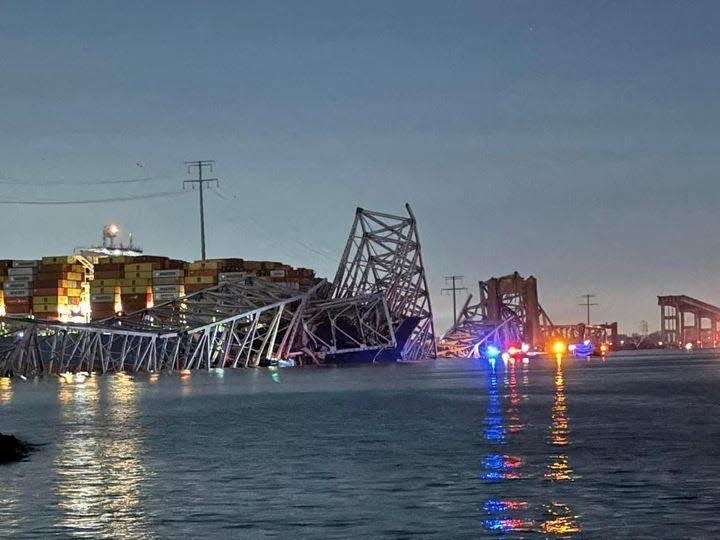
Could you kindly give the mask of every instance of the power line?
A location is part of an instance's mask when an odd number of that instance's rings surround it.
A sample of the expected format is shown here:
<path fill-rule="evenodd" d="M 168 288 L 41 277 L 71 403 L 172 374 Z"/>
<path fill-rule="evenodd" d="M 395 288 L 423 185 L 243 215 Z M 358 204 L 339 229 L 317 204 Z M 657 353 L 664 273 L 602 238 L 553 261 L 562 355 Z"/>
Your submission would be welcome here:
<path fill-rule="evenodd" d="M 169 177 L 152 177 L 154 176 L 136 178 L 132 177 L 128 178 L 119 177 L 115 178 L 99 180 L 84 181 L 70 182 L 62 180 L 52 181 L 31 181 L 20 179 L 0 176 L 0 184 L 5 185 L 13 185 L 20 186 L 24 185 L 31 186 L 41 186 L 45 187 L 58 186 L 83 186 L 142 183 L 150 182 L 163 179 L 167 179 Z"/>
<path fill-rule="evenodd" d="M 284 235 L 288 241 L 291 241 L 301 247 L 305 251 L 318 255 L 329 261 L 335 263 L 339 259 L 339 255 L 333 256 L 332 252 L 319 247 L 315 247 L 302 240 L 294 237 L 290 237 L 288 231 Z M 244 212 L 242 216 L 250 222 L 268 238 L 273 238 L 272 234 L 256 219 Z M 223 200 L 230 202 L 231 198 L 239 201 L 240 199 L 237 195 L 225 193 L 223 190 L 218 188 L 210 191 Z M 290 246 L 286 242 L 286 248 Z"/>
<path fill-rule="evenodd" d="M 452 292 L 453 302 L 453 307 L 454 325 L 458 324 L 457 323 L 457 308 L 456 295 L 458 291 L 467 291 L 467 287 L 458 287 L 456 282 L 461 282 L 464 278 L 463 276 L 455 275 L 445 276 L 446 283 L 452 283 L 451 287 L 441 289 L 441 293 L 444 292 Z"/>
<path fill-rule="evenodd" d="M 219 186 L 219 180 L 216 178 L 203 178 L 203 170 L 207 167 L 211 172 L 213 169 L 214 160 L 196 160 L 194 161 L 187 161 L 184 163 L 188 166 L 188 174 L 192 168 L 197 168 L 198 172 L 198 178 L 196 179 L 183 181 L 183 189 L 188 183 L 194 187 L 196 183 L 199 187 L 200 224 L 201 240 L 201 259 L 206 260 L 205 224 L 204 209 L 204 184 L 214 182 L 216 186 Z"/>
<path fill-rule="evenodd" d="M 585 299 L 585 302 L 578 305 L 586 307 L 587 311 L 587 325 L 590 325 L 590 310 L 591 306 L 598 306 L 598 303 L 591 303 L 591 299 L 597 296 L 594 294 L 585 294 L 580 297 Z"/>
<path fill-rule="evenodd" d="M 172 192 L 163 192 L 132 196 L 92 199 L 68 200 L 6 200 L 0 199 L 0 205 L 66 205 L 91 204 L 121 202 L 149 199 L 183 195 L 187 192 L 181 191 L 174 191 Z"/>

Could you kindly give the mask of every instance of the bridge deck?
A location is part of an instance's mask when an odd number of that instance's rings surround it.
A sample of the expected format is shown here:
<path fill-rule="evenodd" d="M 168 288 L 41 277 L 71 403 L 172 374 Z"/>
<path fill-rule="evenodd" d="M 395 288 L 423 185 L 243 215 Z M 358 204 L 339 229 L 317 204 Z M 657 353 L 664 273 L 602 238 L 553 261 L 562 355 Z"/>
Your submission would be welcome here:
<path fill-rule="evenodd" d="M 665 296 L 658 296 L 658 305 L 662 307 L 666 306 L 679 308 L 682 311 L 689 311 L 687 312 L 698 311 L 716 317 L 720 317 L 720 307 L 718 307 L 686 295 L 667 295 Z"/>

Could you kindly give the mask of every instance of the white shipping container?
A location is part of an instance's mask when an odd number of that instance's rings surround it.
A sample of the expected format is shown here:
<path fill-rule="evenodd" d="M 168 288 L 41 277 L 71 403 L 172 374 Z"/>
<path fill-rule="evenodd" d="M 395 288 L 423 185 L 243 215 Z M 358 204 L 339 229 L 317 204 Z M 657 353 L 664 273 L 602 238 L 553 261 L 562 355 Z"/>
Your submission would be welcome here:
<path fill-rule="evenodd" d="M 286 275 L 286 271 L 284 270 L 270 270 L 270 277 L 274 277 L 278 278 L 285 277 Z"/>
<path fill-rule="evenodd" d="M 91 295 L 91 302 L 112 302 L 116 299 L 114 294 L 98 294 L 96 295 Z"/>
<path fill-rule="evenodd" d="M 153 271 L 153 278 L 180 278 L 184 277 L 184 269 L 171 269 L 169 270 L 157 270 Z"/>
<path fill-rule="evenodd" d="M 182 285 L 153 285 L 153 294 L 161 293 L 159 294 L 165 293 L 169 293 L 180 294 L 184 288 Z"/>
<path fill-rule="evenodd" d="M 28 275 L 20 275 L 8 276 L 8 281 L 6 282 L 22 283 L 27 284 L 35 280 L 35 276 L 31 274 Z"/>
<path fill-rule="evenodd" d="M 13 260 L 12 263 L 12 268 L 31 267 L 36 267 L 38 266 L 40 261 L 36 260 Z"/>
<path fill-rule="evenodd" d="M 156 277 L 152 279 L 153 285 L 182 285 L 184 281 L 184 277 Z"/>
<path fill-rule="evenodd" d="M 256 275 L 252 272 L 239 271 L 234 272 L 228 272 L 220 273 L 218 277 L 220 282 L 225 281 L 241 279 Z"/>
<path fill-rule="evenodd" d="M 5 299 L 6 298 L 32 297 L 32 293 L 31 289 L 13 289 L 7 290 L 7 288 L 4 292 Z"/>
<path fill-rule="evenodd" d="M 278 283 L 276 284 L 287 288 L 293 290 L 299 290 L 300 287 L 298 282 L 283 282 L 282 283 Z"/>
<path fill-rule="evenodd" d="M 14 267 L 8 269 L 8 276 L 30 275 L 34 275 L 37 270 L 33 267 Z"/>
<path fill-rule="evenodd" d="M 18 290 L 31 289 L 30 283 L 26 282 L 7 282 L 3 284 L 3 290 Z"/>
<path fill-rule="evenodd" d="M 172 301 L 182 296 L 181 294 L 167 293 L 159 293 L 157 294 L 153 294 L 153 299 L 155 304 L 162 302 Z"/>

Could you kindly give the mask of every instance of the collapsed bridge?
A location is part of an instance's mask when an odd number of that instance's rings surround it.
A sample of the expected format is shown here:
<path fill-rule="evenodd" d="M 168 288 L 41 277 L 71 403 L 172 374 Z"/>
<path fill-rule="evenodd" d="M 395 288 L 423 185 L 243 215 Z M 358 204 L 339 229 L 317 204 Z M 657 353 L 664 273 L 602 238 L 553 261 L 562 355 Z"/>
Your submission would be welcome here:
<path fill-rule="evenodd" d="M 0 375 L 27 377 L 45 373 L 146 371 L 254 367 L 279 359 L 293 359 L 299 362 L 418 361 L 436 358 L 436 348 L 432 312 L 416 221 L 410 206 L 406 205 L 407 216 L 397 216 L 358 208 L 337 272 L 332 282 L 323 280 L 299 292 L 253 277 L 241 278 L 143 310 L 86 324 L 0 317 Z"/>
<path fill-rule="evenodd" d="M 561 339 L 569 343 L 577 343 L 589 339 L 596 343 L 615 343 L 617 339 L 617 323 L 593 325 L 582 324 L 558 325 L 553 322 L 539 303 L 536 278 L 532 276 L 525 278 L 516 272 L 505 276 L 492 278 L 479 282 L 479 302 L 472 304 L 472 294 L 467 298 L 456 323 L 441 336 L 438 342 L 438 355 L 442 357 L 472 358 L 480 356 L 480 349 L 487 344 L 494 344 L 504 349 L 513 344 L 525 343 L 536 349 L 542 349 L 552 340 Z"/>

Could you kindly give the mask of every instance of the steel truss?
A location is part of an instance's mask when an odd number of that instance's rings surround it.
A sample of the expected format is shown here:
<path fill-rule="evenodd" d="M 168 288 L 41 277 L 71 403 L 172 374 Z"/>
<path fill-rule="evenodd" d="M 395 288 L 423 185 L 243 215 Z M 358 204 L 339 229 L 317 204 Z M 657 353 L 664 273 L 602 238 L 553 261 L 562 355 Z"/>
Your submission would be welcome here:
<path fill-rule="evenodd" d="M 520 319 L 514 314 L 509 311 L 505 313 L 505 318 L 498 320 L 490 320 L 487 316 L 486 304 L 482 301 L 471 305 L 472 295 L 469 295 L 459 315 L 457 324 L 454 325 L 440 337 L 438 345 L 438 355 L 444 358 L 478 358 L 481 354 L 481 347 L 486 344 L 502 344 L 522 341 L 522 327 Z"/>
<path fill-rule="evenodd" d="M 380 294 L 384 297 L 392 322 L 394 334 L 407 333 L 400 355 L 403 361 L 421 361 L 435 358 L 437 353 L 430 297 L 425 274 L 417 225 L 410 206 L 406 205 L 407 217 L 396 216 L 358 208 L 348 240 L 330 292 L 331 299 L 346 299 L 371 294 Z"/>
<path fill-rule="evenodd" d="M 480 299 L 476 304 L 471 304 L 472 295 L 468 298 L 456 323 L 439 339 L 439 355 L 443 357 L 453 357 L 466 358 L 478 357 L 481 353 L 480 349 L 483 344 L 491 342 L 503 348 L 513 344 L 527 343 L 536 348 L 543 348 L 550 340 L 559 339 L 577 343 L 589 339 L 596 343 L 615 343 L 617 336 L 617 322 L 600 325 L 557 325 L 553 323 L 538 301 L 537 282 L 534 277 L 523 278 L 518 272 L 512 274 L 479 282 Z"/>
<path fill-rule="evenodd" d="M 0 376 L 22 375 L 26 377 L 44 373 L 148 371 L 251 367 L 276 359 L 309 357 L 320 362 L 329 354 L 337 358 L 350 353 L 393 351 L 402 343 L 401 359 L 409 361 L 434 357 L 435 352 L 431 310 L 414 217 L 408 207 L 409 219 L 359 209 L 334 284 L 322 280 L 309 289 L 299 291 L 251 277 L 232 281 L 138 312 L 84 324 L 0 317 Z"/>

